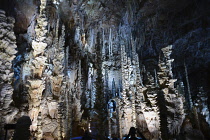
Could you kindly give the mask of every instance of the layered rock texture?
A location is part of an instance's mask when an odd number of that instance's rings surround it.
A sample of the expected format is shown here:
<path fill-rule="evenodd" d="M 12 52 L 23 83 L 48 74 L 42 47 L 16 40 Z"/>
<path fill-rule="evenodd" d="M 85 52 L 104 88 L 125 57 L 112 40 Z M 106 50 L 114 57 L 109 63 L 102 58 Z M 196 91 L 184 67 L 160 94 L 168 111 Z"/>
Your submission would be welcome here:
<path fill-rule="evenodd" d="M 10 123 L 15 124 L 20 117 L 29 116 L 32 123 L 30 127 L 30 138 L 39 140 L 44 139 L 48 140 L 55 139 L 61 140 L 83 135 L 87 129 L 95 139 L 101 139 L 117 137 L 121 139 L 128 134 L 130 127 L 135 127 L 149 140 L 210 140 L 210 85 L 210 60 L 210 21 L 209 0 L 196 1 L 187 0 L 182 1 L 176 0 L 130 0 L 126 1 L 120 0 L 24 0 L 1 0 L 0 5 L 0 114 L 0 140 L 5 137 L 4 125 Z M 7 134 L 8 139 L 13 137 L 14 130 Z"/>
<path fill-rule="evenodd" d="M 2 137 L 4 132 L 3 128 L 5 123 L 14 123 L 19 110 L 18 109 L 14 107 L 13 98 L 13 94 L 14 88 L 12 84 L 14 73 L 12 67 L 12 62 L 14 59 L 17 52 L 16 49 L 17 48 L 16 43 L 16 38 L 13 31 L 14 23 L 15 22 L 14 18 L 8 17 L 6 17 L 5 12 L 1 10 L 0 11 L 0 51 L 1 49 L 0 56 L 0 105 L 1 106 L 0 111 L 1 116 L 0 123 L 0 128 L 1 126 L 0 132 L 0 136 Z"/>

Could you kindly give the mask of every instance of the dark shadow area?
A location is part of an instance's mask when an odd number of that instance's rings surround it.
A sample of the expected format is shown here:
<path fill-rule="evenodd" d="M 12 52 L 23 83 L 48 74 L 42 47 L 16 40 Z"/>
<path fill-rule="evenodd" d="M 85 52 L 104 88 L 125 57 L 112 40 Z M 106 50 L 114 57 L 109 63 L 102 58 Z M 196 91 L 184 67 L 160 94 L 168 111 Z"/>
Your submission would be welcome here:
<path fill-rule="evenodd" d="M 30 136 L 30 130 L 29 130 L 31 123 L 31 119 L 27 116 L 21 116 L 23 117 L 19 118 L 16 124 L 16 127 L 14 136 L 13 140 L 29 140 Z"/>

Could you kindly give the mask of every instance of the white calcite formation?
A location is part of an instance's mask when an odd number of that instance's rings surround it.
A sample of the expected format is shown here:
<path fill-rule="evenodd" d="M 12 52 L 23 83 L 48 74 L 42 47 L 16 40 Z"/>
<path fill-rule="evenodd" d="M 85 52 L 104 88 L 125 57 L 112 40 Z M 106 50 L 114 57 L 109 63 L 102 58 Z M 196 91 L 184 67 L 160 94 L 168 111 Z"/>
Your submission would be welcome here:
<path fill-rule="evenodd" d="M 32 121 L 31 130 L 35 132 L 37 129 L 38 128 L 39 130 L 37 131 L 41 131 L 40 129 L 41 128 L 36 126 L 39 124 L 41 123 L 39 122 L 41 119 L 38 120 L 38 116 L 40 111 L 40 108 L 42 97 L 43 92 L 45 88 L 45 79 L 43 76 L 43 74 L 46 63 L 47 58 L 44 55 L 45 49 L 47 46 L 47 44 L 40 41 L 43 41 L 43 38 L 46 38 L 45 34 L 46 32 L 45 28 L 46 26 L 45 22 L 40 19 L 42 18 L 38 18 L 38 24 L 36 27 L 35 31 L 37 36 L 36 35 L 36 40 L 32 40 L 32 46 L 33 50 L 30 55 L 31 56 L 29 62 L 28 60 L 28 65 L 30 68 L 31 74 L 27 80 L 30 83 L 26 86 L 28 86 L 29 100 L 29 115 Z M 41 1 L 41 7 L 40 9 L 41 15 L 44 15 L 43 11 L 43 5 L 45 5 L 46 1 Z M 37 136 L 37 139 L 41 139 L 42 135 L 42 133 L 40 132 L 38 132 L 34 135 Z M 44 30 L 44 31 L 40 31 L 40 30 Z"/>
<path fill-rule="evenodd" d="M 46 6 L 47 2 L 48 1 L 42 0 L 40 7 L 40 13 L 37 17 L 37 23 L 35 27 L 35 36 L 33 39 L 33 35 L 28 35 L 32 37 L 31 46 L 32 44 L 32 51 L 28 54 L 29 58 L 23 66 L 23 70 L 27 70 L 23 73 L 23 77 L 27 82 L 28 91 L 29 97 L 29 115 L 32 121 L 31 129 L 32 137 L 36 137 L 37 139 L 41 139 L 44 137 L 49 137 L 54 138 L 61 139 L 66 135 L 62 127 L 68 122 L 64 122 L 63 117 L 64 113 L 63 111 L 64 107 L 63 104 L 65 95 L 64 95 L 64 88 L 67 84 L 63 83 L 64 75 L 64 67 L 65 69 L 64 60 L 64 49 L 63 47 L 65 42 L 64 38 L 65 34 L 65 27 L 63 26 L 61 27 L 62 31 L 60 36 L 59 31 L 60 27 L 59 24 L 59 20 L 53 20 L 53 25 L 49 24 L 49 19 L 52 13 L 47 13 L 53 4 L 48 7 L 48 10 Z M 54 26 L 56 29 L 49 33 L 48 27 L 51 28 L 50 26 Z"/>

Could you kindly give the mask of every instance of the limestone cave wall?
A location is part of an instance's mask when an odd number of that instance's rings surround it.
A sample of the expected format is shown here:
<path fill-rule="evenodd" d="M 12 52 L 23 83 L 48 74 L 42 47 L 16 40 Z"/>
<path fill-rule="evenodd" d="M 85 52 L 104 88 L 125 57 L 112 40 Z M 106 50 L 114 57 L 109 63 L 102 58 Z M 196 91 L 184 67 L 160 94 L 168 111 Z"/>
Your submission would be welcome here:
<path fill-rule="evenodd" d="M 4 138 L 5 133 L 4 124 L 14 124 L 23 116 L 29 116 L 32 123 L 30 127 L 30 139 L 57 139 L 61 140 L 83 135 L 87 129 L 95 139 L 101 139 L 117 137 L 121 139 L 128 134 L 130 127 L 135 127 L 149 140 L 170 140 L 174 139 L 181 140 L 210 140 L 210 85 L 209 41 L 210 35 L 210 2 L 206 0 L 182 0 L 164 0 L 130 0 L 126 1 L 120 0 L 2 0 L 0 4 L 0 112 L 1 116 L 0 123 L 0 139 Z M 12 137 L 16 130 L 10 130 L 7 135 L 8 139 Z"/>

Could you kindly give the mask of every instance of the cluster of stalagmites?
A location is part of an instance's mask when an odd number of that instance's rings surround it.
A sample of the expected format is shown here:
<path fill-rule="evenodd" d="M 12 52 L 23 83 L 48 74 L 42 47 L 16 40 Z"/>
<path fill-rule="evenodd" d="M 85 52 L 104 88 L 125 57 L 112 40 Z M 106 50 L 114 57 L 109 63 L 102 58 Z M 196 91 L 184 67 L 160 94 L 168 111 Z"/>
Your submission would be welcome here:
<path fill-rule="evenodd" d="M 32 124 L 30 128 L 32 133 L 32 137 L 36 137 L 38 139 L 46 138 L 57 139 L 62 139 L 68 135 L 69 135 L 70 124 L 73 119 L 79 123 L 82 114 L 80 100 L 81 92 L 81 88 L 80 84 L 81 80 L 81 63 L 79 60 L 72 68 L 74 69 L 68 71 L 64 68 L 68 66 L 68 50 L 66 50 L 66 54 L 64 53 L 65 33 L 65 27 L 60 25 L 60 18 L 52 19 L 51 23 L 49 23 L 50 14 L 56 14 L 53 16 L 58 17 L 57 13 L 46 13 L 52 5 L 48 3 L 48 7 L 46 7 L 46 0 L 41 0 L 40 13 L 37 17 L 37 21 L 34 27 L 34 31 L 30 26 L 28 34 L 29 37 L 28 40 L 29 43 L 31 39 L 32 50 L 26 55 L 25 59 L 26 61 L 23 65 L 22 76 L 23 84 L 27 86 L 27 90 L 29 97 L 28 104 L 29 102 L 29 110 L 28 114 L 32 120 Z M 49 29 L 51 24 L 53 24 L 55 28 L 52 32 Z M 71 73 L 71 75 L 67 75 L 67 73 Z M 72 109 L 74 113 L 72 115 Z"/>
<path fill-rule="evenodd" d="M 14 75 L 12 67 L 12 62 L 14 59 L 17 52 L 15 49 L 17 48 L 16 43 L 16 38 L 14 34 L 13 29 L 15 21 L 14 19 L 10 17 L 6 17 L 4 11 L 0 10 L 0 117 L 1 115 L 0 124 L 0 128 L 1 126 L 0 133 L 0 137 L 2 137 L 4 133 L 5 132 L 1 129 L 3 128 L 5 123 L 14 123 L 14 119 L 18 112 L 18 109 L 15 108 L 10 105 L 13 101 L 12 94 L 13 96 L 13 90 L 14 90 L 12 85 L 13 79 L 13 75 Z"/>
<path fill-rule="evenodd" d="M 32 51 L 27 54 L 25 58 L 26 62 L 23 64 L 22 79 L 26 86 L 28 91 L 29 99 L 28 101 L 29 107 L 28 115 L 31 117 L 32 123 L 30 129 L 32 133 L 31 137 L 36 137 L 37 139 L 48 138 L 53 138 L 62 139 L 64 130 L 63 131 L 61 127 L 63 122 L 62 116 L 63 112 L 61 110 L 61 104 L 63 101 L 61 94 L 62 94 L 64 73 L 63 74 L 64 66 L 64 50 L 63 46 L 65 41 L 64 38 L 64 25 L 62 28 L 62 34 L 59 38 L 58 34 L 59 24 L 59 20 L 54 22 L 56 28 L 53 33 L 48 31 L 48 19 L 46 16 L 46 0 L 41 0 L 40 13 L 37 17 L 36 27 L 35 25 L 33 29 L 30 28 L 29 30 L 34 30 L 36 34 L 33 34 L 33 31 L 28 32 L 29 39 L 28 37 L 29 43 L 31 39 Z"/>
<path fill-rule="evenodd" d="M 71 137 L 77 130 L 77 125 L 80 125 L 82 129 L 90 129 L 96 130 L 89 120 L 94 120 L 97 113 L 94 109 L 96 105 L 97 86 L 101 84 L 103 87 L 103 92 L 107 104 L 104 108 L 108 110 L 108 119 L 108 137 L 116 136 L 121 138 L 128 133 L 130 127 L 134 126 L 144 134 L 146 138 L 153 140 L 158 140 L 159 138 L 168 139 L 179 134 L 185 118 L 183 90 L 177 90 L 174 85 L 176 81 L 173 77 L 171 64 L 174 60 L 170 58 L 172 51 L 172 46 L 168 46 L 162 49 L 157 69 L 152 72 L 148 70 L 142 65 L 140 65 L 139 55 L 136 51 L 139 44 L 138 39 L 133 39 L 130 27 L 122 26 L 118 29 L 101 25 L 97 27 L 90 26 L 85 29 L 84 21 L 84 17 L 77 8 L 77 1 L 74 1 L 71 12 L 75 14 L 72 18 L 78 22 L 74 28 L 75 32 L 71 37 L 75 37 L 73 43 L 64 50 L 65 40 L 65 27 L 59 23 L 61 19 L 51 20 L 49 24 L 49 19 L 47 11 L 46 0 L 41 0 L 39 15 L 31 21 L 35 25 L 28 28 L 28 42 L 32 46 L 32 50 L 27 54 L 25 54 L 25 61 L 22 65 L 21 77 L 22 83 L 25 87 L 28 97 L 28 112 L 23 112 L 31 117 L 32 123 L 30 128 L 32 137 L 39 139 L 62 139 Z M 12 30 L 14 22 L 13 18 L 6 18 L 4 12 L 0 10 L 0 96 L 0 112 L 3 117 L 0 123 L 2 129 L 3 123 L 11 123 L 18 110 L 12 107 L 11 108 L 13 89 L 11 85 L 13 77 L 12 64 L 16 52 L 15 37 Z M 196 103 L 197 111 L 204 116 L 207 122 L 209 122 L 209 115 L 206 95 L 201 91 L 198 96 L 199 98 Z M 96 1 L 89 1 L 86 8 L 83 9 L 89 18 L 93 18 L 92 15 L 97 14 L 93 6 Z M 101 54 L 102 65 L 99 69 L 96 59 L 98 54 Z M 98 72 L 101 68 L 102 74 L 101 81 L 97 84 Z M 82 108 L 88 112 L 88 118 L 82 119 L 83 112 Z M 139 39 L 140 43 L 144 44 L 145 38 L 143 34 Z M 128 14 L 125 14 L 124 20 L 128 20 Z M 52 23 L 55 29 L 50 30 Z M 88 122 L 89 127 L 85 128 Z M 180 88 L 185 88 L 181 84 Z M 144 83 L 143 79 L 148 81 Z M 170 135 L 166 138 L 166 134 Z"/>
<path fill-rule="evenodd" d="M 43 42 L 46 37 L 46 32 L 47 32 L 46 28 L 47 24 L 45 16 L 43 10 L 46 4 L 46 1 L 41 1 L 40 12 L 40 16 L 37 20 L 37 24 L 35 28 L 35 31 L 36 35 L 34 39 L 32 39 L 32 46 L 33 50 L 30 52 L 29 56 L 28 67 L 29 65 L 30 74 L 26 80 L 27 80 L 27 84 L 29 97 L 29 115 L 32 121 L 32 123 L 31 128 L 30 126 L 31 131 L 39 131 L 34 135 L 39 139 L 41 139 L 42 135 L 42 131 L 39 130 L 41 129 L 39 126 L 41 120 L 37 118 L 41 110 L 40 108 L 42 100 L 43 91 L 45 90 L 45 78 L 43 74 L 45 67 L 47 58 L 44 54 L 47 46 L 47 43 Z M 48 108 L 43 108 L 46 109 Z"/>

